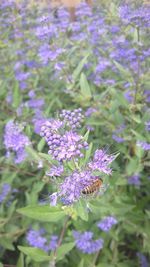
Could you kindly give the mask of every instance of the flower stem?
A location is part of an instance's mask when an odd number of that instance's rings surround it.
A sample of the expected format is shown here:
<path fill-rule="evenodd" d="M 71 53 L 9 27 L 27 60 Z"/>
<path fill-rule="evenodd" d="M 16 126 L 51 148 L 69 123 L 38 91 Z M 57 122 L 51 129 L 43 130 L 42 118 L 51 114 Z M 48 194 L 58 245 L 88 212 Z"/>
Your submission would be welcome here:
<path fill-rule="evenodd" d="M 72 216 L 67 216 L 65 222 L 64 220 L 64 224 L 61 232 L 60 235 L 57 245 L 57 247 L 54 252 L 53 259 L 54 260 L 50 261 L 50 263 L 49 267 L 55 267 L 56 265 L 57 251 L 58 249 L 61 245 L 63 238 L 65 234 L 65 232 L 67 228 L 68 223 L 71 217 Z"/>

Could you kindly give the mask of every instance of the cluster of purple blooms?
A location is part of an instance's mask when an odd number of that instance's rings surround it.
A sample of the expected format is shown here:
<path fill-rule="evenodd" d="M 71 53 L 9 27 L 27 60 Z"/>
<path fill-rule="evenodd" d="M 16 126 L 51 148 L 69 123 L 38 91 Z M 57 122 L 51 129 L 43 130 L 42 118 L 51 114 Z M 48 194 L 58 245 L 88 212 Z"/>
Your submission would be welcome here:
<path fill-rule="evenodd" d="M 43 250 L 47 252 L 52 251 L 54 251 L 57 247 L 58 240 L 58 236 L 54 235 L 51 236 L 49 242 L 46 234 L 44 229 L 41 228 L 40 230 L 34 230 L 32 229 L 28 231 L 26 238 L 27 241 L 30 246 L 36 247 Z"/>
<path fill-rule="evenodd" d="M 51 205 L 56 205 L 58 197 L 63 200 L 64 205 L 71 204 L 76 201 L 82 196 L 82 192 L 84 188 L 94 183 L 98 176 L 93 175 L 93 171 L 98 171 L 105 174 L 110 175 L 111 173 L 111 169 L 109 166 L 116 157 L 115 155 L 108 155 L 105 150 L 101 149 L 95 151 L 94 155 L 92 160 L 88 162 L 84 169 L 79 169 L 76 164 L 78 163 L 78 159 L 83 157 L 84 150 L 88 148 L 88 144 L 77 132 L 77 127 L 79 127 L 83 117 L 81 114 L 81 109 L 76 109 L 72 111 L 63 110 L 60 114 L 61 121 L 59 118 L 58 120 L 52 119 L 46 122 L 41 128 L 41 134 L 45 139 L 49 147 L 49 151 L 48 152 L 53 158 L 59 162 L 57 166 L 53 165 L 50 170 L 46 175 L 59 177 L 63 174 L 64 177 L 64 169 L 63 164 L 67 161 L 72 160 L 74 165 L 74 171 L 66 175 L 64 180 L 59 186 L 58 193 L 53 193 L 50 197 Z"/>
<path fill-rule="evenodd" d="M 111 216 L 108 216 L 106 217 L 99 222 L 98 221 L 97 225 L 102 231 L 107 232 L 111 229 L 113 225 L 117 224 L 118 222 L 115 217 Z"/>
<path fill-rule="evenodd" d="M 95 253 L 103 248 L 103 243 L 104 243 L 103 239 L 99 238 L 101 239 L 93 240 L 93 233 L 89 231 L 87 232 L 81 233 L 77 231 L 73 231 L 73 235 L 75 240 L 76 247 L 81 251 L 84 253 L 89 254 Z"/>
<path fill-rule="evenodd" d="M 104 241 L 102 238 L 95 240 L 93 240 L 93 232 L 89 231 L 81 233 L 82 232 L 77 231 L 73 231 L 73 235 L 75 240 L 76 246 L 79 250 L 83 252 L 83 253 L 90 254 L 94 253 L 102 249 L 103 247 Z M 118 223 L 117 219 L 113 216 L 107 216 L 99 222 L 97 223 L 98 229 L 99 227 L 102 231 L 107 232 L 112 228 L 112 226 Z"/>
<path fill-rule="evenodd" d="M 5 127 L 4 138 L 4 144 L 7 151 L 7 157 L 9 157 L 12 151 L 13 152 L 15 153 L 15 160 L 14 158 L 15 163 L 21 163 L 26 158 L 27 154 L 25 150 L 25 147 L 29 145 L 30 145 L 30 141 L 28 137 L 22 133 L 23 128 L 12 120 L 8 121 Z"/>
<path fill-rule="evenodd" d="M 76 129 L 81 127 L 81 124 L 84 118 L 84 117 L 81 112 L 82 112 L 82 109 L 80 108 L 78 109 L 76 109 L 72 111 L 68 110 L 65 110 L 65 109 L 61 111 L 60 115 L 59 115 L 60 117 L 66 124 L 68 126 L 72 129 Z"/>
<path fill-rule="evenodd" d="M 139 252 L 137 254 L 140 264 L 141 267 L 148 267 L 149 266 L 149 262 L 146 256 L 143 254 Z"/>
<path fill-rule="evenodd" d="M 100 238 L 96 240 L 93 239 L 93 232 L 89 231 L 83 232 L 82 233 L 78 231 L 73 231 L 73 235 L 75 242 L 76 247 L 83 253 L 87 254 L 91 254 L 95 253 L 103 248 L 104 240 Z M 52 251 L 53 251 L 57 248 L 58 240 L 58 236 L 54 235 L 51 236 L 49 241 L 46 233 L 44 229 L 41 228 L 40 230 L 32 230 L 34 229 L 29 230 L 26 236 L 26 239 L 29 245 L 35 247 L 39 248 L 47 252 Z M 111 229 L 113 225 L 117 224 L 118 222 L 115 217 L 111 216 L 108 216 L 98 223 L 97 225 L 102 231 L 107 232 Z"/>
<path fill-rule="evenodd" d="M 85 141 L 84 141 L 83 137 L 78 134 L 75 130 L 78 126 L 79 127 L 83 117 L 80 112 L 82 111 L 79 109 L 73 112 L 65 110 L 60 113 L 60 117 L 62 120 L 58 119 L 58 120 L 45 121 L 47 122 L 41 127 L 41 136 L 44 137 L 49 147 L 49 149 L 48 153 L 55 159 L 61 162 L 65 160 L 69 160 L 73 159 L 77 157 L 81 158 L 83 155 L 82 150 L 87 149 L 89 144 Z M 66 127 L 67 125 L 68 129 L 66 131 Z"/>
<path fill-rule="evenodd" d="M 139 174 L 135 174 L 131 176 L 128 178 L 128 184 L 132 185 L 139 186 L 141 185 L 140 176 Z"/>

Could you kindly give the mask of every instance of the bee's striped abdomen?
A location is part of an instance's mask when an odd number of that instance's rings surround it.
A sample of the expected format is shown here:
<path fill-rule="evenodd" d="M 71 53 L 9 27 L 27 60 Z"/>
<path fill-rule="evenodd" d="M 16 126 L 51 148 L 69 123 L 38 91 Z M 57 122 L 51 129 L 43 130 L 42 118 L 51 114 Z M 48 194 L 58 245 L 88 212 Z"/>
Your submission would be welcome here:
<path fill-rule="evenodd" d="M 96 179 L 92 184 L 86 187 L 82 190 L 82 193 L 88 195 L 86 194 L 91 194 L 99 190 L 103 182 L 101 178 L 100 179 Z"/>

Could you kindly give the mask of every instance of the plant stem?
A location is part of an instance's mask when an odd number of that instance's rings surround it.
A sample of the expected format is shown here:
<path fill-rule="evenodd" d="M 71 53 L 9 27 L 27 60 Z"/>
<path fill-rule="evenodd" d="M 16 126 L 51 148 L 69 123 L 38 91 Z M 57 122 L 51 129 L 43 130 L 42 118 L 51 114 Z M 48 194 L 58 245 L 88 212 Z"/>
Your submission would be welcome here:
<path fill-rule="evenodd" d="M 54 252 L 53 259 L 54 260 L 50 261 L 50 263 L 49 267 L 55 267 L 56 265 L 57 251 L 61 244 L 66 230 L 69 219 L 70 221 L 71 216 L 67 216 L 66 221 L 65 219 L 64 224 L 61 232 L 60 235 L 57 245 L 57 247 Z"/>
<path fill-rule="evenodd" d="M 88 266 L 91 267 L 95 267 L 95 265 L 100 253 L 100 249 L 95 255 L 93 260 L 92 265 Z"/>

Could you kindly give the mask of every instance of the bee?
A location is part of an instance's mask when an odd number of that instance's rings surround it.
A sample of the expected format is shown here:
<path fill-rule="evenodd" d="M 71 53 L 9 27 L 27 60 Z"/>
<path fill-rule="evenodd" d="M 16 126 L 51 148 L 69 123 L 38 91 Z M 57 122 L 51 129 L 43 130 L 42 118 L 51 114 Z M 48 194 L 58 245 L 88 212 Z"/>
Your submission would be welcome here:
<path fill-rule="evenodd" d="M 83 194 L 88 195 L 98 191 L 102 186 L 103 185 L 103 181 L 100 177 L 100 179 L 98 178 L 90 185 L 85 187 L 82 191 Z"/>

